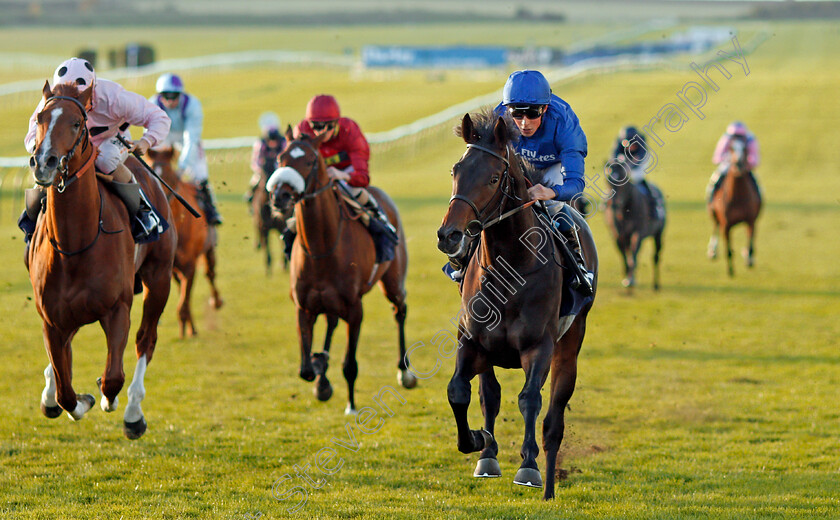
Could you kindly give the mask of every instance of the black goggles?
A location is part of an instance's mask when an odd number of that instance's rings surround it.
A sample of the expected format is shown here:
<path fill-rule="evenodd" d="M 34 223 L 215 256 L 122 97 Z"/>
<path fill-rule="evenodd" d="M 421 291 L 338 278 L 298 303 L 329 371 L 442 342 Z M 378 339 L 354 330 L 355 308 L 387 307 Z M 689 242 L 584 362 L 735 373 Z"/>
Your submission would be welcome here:
<path fill-rule="evenodd" d="M 526 118 L 532 120 L 538 119 L 542 116 L 544 112 L 544 108 L 541 106 L 537 107 L 509 107 L 508 110 L 510 114 L 513 119 L 521 119 Z"/>
<path fill-rule="evenodd" d="M 162 98 L 168 100 L 175 100 L 179 98 L 180 94 L 181 93 L 175 92 L 162 92 L 161 95 Z"/>
<path fill-rule="evenodd" d="M 335 127 L 336 123 L 335 121 L 312 121 L 310 124 L 313 130 L 318 131 L 327 130 L 331 130 Z"/>

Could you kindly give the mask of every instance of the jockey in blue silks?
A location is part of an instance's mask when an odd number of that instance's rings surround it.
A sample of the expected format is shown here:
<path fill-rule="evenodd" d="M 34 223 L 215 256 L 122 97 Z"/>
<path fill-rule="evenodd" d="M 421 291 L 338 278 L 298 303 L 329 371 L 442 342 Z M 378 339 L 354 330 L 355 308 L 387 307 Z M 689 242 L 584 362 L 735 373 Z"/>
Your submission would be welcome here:
<path fill-rule="evenodd" d="M 551 92 L 550 86 L 543 74 L 535 70 L 523 70 L 511 73 L 503 89 L 503 100 L 494 110 L 500 115 L 508 114 L 519 128 L 521 137 L 514 145 L 518 155 L 534 166 L 541 176 L 541 182 L 527 189 L 532 200 L 542 200 L 548 213 L 558 230 L 562 233 L 579 268 L 578 290 L 585 294 L 592 294 L 592 276 L 586 269 L 579 242 L 576 227 L 573 223 L 571 202 L 582 196 L 585 187 L 584 174 L 584 160 L 587 154 L 587 140 L 576 115 L 569 104 Z"/>
<path fill-rule="evenodd" d="M 587 154 L 587 140 L 576 115 L 567 102 L 552 93 L 548 80 L 537 70 L 523 70 L 511 73 L 503 89 L 503 101 L 494 109 L 498 115 L 511 117 L 520 131 L 521 136 L 514 146 L 518 155 L 529 162 L 541 174 L 541 182 L 527 189 L 531 199 L 543 201 L 546 209 L 556 228 L 562 233 L 578 267 L 578 290 L 585 294 L 592 294 L 592 274 L 586 270 L 575 226 L 571 214 L 572 209 L 567 203 L 581 197 L 585 186 L 584 175 L 584 160 Z M 455 281 L 460 279 L 460 271 L 448 273 Z"/>

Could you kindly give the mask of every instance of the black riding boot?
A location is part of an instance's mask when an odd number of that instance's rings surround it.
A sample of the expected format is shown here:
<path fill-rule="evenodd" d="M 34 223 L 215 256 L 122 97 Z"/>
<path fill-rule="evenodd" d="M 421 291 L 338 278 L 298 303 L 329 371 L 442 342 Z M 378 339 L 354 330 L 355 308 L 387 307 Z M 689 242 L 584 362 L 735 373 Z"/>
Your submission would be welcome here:
<path fill-rule="evenodd" d="M 112 181 L 109 186 L 123 202 L 132 218 L 132 235 L 136 243 L 144 243 L 156 240 L 165 229 L 162 225 L 161 220 L 153 210 L 151 204 L 139 184 L 135 183 L 123 183 Z"/>
<path fill-rule="evenodd" d="M 567 251 L 567 259 L 571 265 L 569 267 L 576 277 L 570 282 L 570 286 L 585 296 L 592 296 L 594 293 L 593 284 L 593 275 L 587 270 L 576 230 L 574 227 L 561 233 L 566 240 L 563 246 Z"/>
<path fill-rule="evenodd" d="M 208 181 L 204 180 L 198 185 L 200 197 L 206 217 L 207 222 L 211 225 L 216 226 L 222 224 L 223 220 L 216 208 L 215 197 Z"/>
<path fill-rule="evenodd" d="M 43 211 L 46 192 L 42 187 L 36 185 L 36 187 L 25 190 L 25 208 L 18 221 L 18 226 L 24 233 L 24 239 L 25 243 L 29 243 L 35 230 L 36 225 L 39 213 Z"/>

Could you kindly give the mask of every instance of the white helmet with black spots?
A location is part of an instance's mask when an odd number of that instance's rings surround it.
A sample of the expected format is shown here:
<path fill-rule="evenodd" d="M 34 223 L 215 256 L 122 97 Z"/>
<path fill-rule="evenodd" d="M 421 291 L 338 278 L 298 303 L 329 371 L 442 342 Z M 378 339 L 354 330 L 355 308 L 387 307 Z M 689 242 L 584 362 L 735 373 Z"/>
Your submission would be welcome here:
<path fill-rule="evenodd" d="M 179 76 L 171 73 L 166 73 L 159 77 L 156 82 L 156 89 L 157 93 L 184 93 L 184 87 L 183 82 Z"/>
<path fill-rule="evenodd" d="M 65 83 L 72 83 L 78 86 L 79 91 L 83 91 L 93 85 L 95 81 L 95 74 L 93 66 L 87 60 L 75 57 L 65 61 L 59 65 L 54 74 L 53 81 L 54 85 Z"/>

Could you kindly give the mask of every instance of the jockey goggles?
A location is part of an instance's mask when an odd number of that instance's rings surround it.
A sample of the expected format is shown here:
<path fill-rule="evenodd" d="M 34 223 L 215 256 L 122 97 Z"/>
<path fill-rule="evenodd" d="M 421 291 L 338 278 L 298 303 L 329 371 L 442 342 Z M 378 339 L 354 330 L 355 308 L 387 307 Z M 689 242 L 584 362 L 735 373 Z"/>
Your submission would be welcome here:
<path fill-rule="evenodd" d="M 310 124 L 313 130 L 319 132 L 323 130 L 331 130 L 336 126 L 336 121 L 311 121 Z"/>
<path fill-rule="evenodd" d="M 163 92 L 160 94 L 163 99 L 170 100 L 177 100 L 180 95 L 180 93 L 176 92 Z"/>
<path fill-rule="evenodd" d="M 513 119 L 521 119 L 526 118 L 532 120 L 538 119 L 543 115 L 545 107 L 542 105 L 535 106 L 528 105 L 524 106 L 509 106 L 508 111 Z"/>

